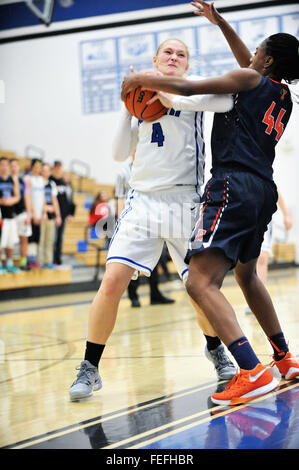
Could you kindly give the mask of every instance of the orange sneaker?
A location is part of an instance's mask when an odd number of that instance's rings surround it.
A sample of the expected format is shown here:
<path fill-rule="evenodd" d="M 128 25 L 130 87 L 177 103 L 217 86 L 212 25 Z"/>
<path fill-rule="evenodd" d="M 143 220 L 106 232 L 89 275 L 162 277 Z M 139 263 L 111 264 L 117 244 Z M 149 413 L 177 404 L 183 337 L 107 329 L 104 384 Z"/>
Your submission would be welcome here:
<path fill-rule="evenodd" d="M 272 391 L 278 387 L 279 382 L 266 367 L 259 363 L 253 370 L 245 370 L 241 369 L 229 383 L 225 388 L 225 390 L 219 393 L 215 393 L 211 395 L 211 399 L 215 404 L 232 405 L 236 405 L 244 403 Z"/>
<path fill-rule="evenodd" d="M 278 361 L 275 360 L 273 355 L 273 361 L 271 365 L 276 365 L 276 366 L 283 377 L 287 380 L 291 380 L 296 377 L 299 377 L 299 365 L 295 358 L 294 358 L 290 352 L 288 352 L 284 357 L 284 358 Z"/>

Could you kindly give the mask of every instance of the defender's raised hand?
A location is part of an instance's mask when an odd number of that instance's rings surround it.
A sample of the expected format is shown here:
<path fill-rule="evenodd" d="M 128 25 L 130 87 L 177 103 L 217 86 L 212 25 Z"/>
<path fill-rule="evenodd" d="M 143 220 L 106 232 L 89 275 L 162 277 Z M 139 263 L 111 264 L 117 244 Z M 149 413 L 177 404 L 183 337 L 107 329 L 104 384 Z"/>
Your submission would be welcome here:
<path fill-rule="evenodd" d="M 198 0 L 195 2 L 191 2 L 191 5 L 195 7 L 196 9 L 193 13 L 198 16 L 203 16 L 207 18 L 211 23 L 218 25 L 222 18 L 214 6 L 214 1 L 210 3 L 205 2 L 205 1 Z"/>

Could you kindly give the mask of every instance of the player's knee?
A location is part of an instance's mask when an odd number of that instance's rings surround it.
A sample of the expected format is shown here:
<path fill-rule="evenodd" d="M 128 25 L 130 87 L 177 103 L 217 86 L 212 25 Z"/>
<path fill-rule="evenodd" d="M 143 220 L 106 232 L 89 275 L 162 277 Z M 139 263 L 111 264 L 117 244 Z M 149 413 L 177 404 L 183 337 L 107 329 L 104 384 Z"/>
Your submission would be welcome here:
<path fill-rule="evenodd" d="M 115 299 L 117 296 L 121 296 L 124 291 L 126 289 L 122 287 L 122 283 L 118 276 L 109 274 L 106 273 L 102 281 L 100 289 L 102 294 L 106 297 L 111 298 L 111 297 Z"/>
<path fill-rule="evenodd" d="M 189 296 L 195 301 L 197 302 L 197 303 L 201 301 L 201 298 L 204 293 L 205 292 L 208 285 L 207 281 L 203 276 L 199 276 L 195 277 L 189 272 L 189 274 L 185 284 L 185 287 Z"/>
<path fill-rule="evenodd" d="M 267 266 L 268 262 L 268 253 L 267 253 L 263 251 L 260 254 L 259 258 L 258 259 L 257 264 L 260 268 L 261 267 Z"/>
<path fill-rule="evenodd" d="M 188 277 L 186 281 L 185 282 L 185 287 L 188 294 L 193 300 L 194 298 L 194 285 L 191 279 Z"/>
<path fill-rule="evenodd" d="M 234 271 L 234 275 L 237 282 L 241 288 L 244 287 L 248 286 L 256 279 L 256 275 L 257 276 L 255 271 Z"/>

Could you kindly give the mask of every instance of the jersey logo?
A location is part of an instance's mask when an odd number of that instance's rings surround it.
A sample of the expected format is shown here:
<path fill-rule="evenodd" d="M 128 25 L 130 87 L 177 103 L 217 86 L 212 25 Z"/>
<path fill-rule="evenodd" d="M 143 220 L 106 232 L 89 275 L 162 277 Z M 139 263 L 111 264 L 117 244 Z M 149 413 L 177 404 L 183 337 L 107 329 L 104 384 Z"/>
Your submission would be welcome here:
<path fill-rule="evenodd" d="M 283 101 L 286 94 L 287 94 L 287 90 L 284 88 L 282 88 L 280 92 L 281 96 L 280 100 L 281 99 Z"/>
<path fill-rule="evenodd" d="M 182 111 L 176 111 L 172 108 L 170 108 L 167 114 L 171 115 L 172 116 L 179 117 L 181 112 Z"/>
<path fill-rule="evenodd" d="M 265 124 L 267 124 L 267 129 L 266 127 L 265 133 L 269 135 L 272 133 L 273 129 L 276 131 L 276 135 L 275 140 L 278 142 L 284 130 L 284 125 L 281 121 L 286 111 L 283 107 L 281 109 L 275 121 L 275 119 L 272 113 L 276 105 L 277 104 L 273 101 L 270 106 L 266 112 L 262 121 Z"/>
<path fill-rule="evenodd" d="M 194 241 L 198 241 L 202 242 L 203 241 L 203 237 L 206 233 L 206 230 L 202 229 L 199 229 L 195 238 Z"/>

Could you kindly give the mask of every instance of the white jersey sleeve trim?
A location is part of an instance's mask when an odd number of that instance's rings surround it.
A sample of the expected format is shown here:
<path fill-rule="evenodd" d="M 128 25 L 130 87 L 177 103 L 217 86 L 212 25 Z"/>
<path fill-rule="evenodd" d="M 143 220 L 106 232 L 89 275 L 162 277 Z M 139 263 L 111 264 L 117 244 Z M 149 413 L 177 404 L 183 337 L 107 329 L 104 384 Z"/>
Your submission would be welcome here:
<path fill-rule="evenodd" d="M 178 95 L 174 95 L 173 107 L 175 110 L 198 111 L 218 112 L 220 113 L 230 111 L 233 107 L 234 103 L 232 95 L 228 94 L 207 94 L 205 95 L 194 95 L 187 97 Z M 204 80 L 205 77 L 195 75 L 191 75 L 186 77 L 188 80 L 197 81 Z"/>

